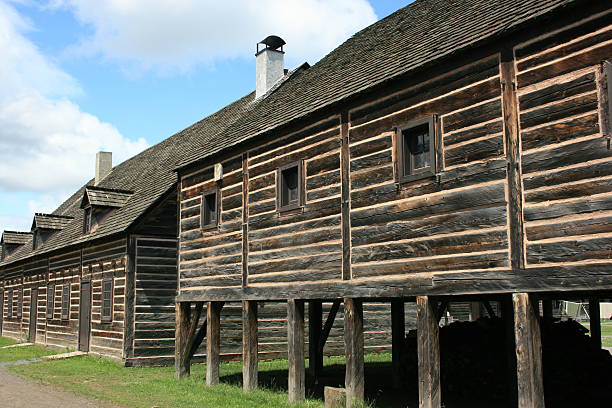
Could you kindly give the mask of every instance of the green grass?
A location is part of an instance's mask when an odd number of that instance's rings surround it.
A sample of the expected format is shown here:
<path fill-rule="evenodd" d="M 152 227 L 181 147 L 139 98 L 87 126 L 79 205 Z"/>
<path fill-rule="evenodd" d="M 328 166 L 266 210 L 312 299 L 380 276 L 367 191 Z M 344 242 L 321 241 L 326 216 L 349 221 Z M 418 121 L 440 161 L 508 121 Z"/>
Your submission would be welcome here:
<path fill-rule="evenodd" d="M 183 408 L 198 406 L 209 408 L 256 407 L 286 407 L 319 408 L 324 405 L 320 399 L 309 398 L 302 404 L 289 404 L 286 390 L 287 360 L 279 360 L 259 363 L 259 389 L 248 393 L 242 392 L 241 379 L 242 362 L 231 362 L 220 365 L 221 384 L 208 388 L 204 383 L 205 365 L 195 365 L 191 366 L 191 377 L 180 381 L 174 378 L 174 367 L 166 367 L 126 368 L 117 363 L 87 356 L 61 360 L 47 361 L 25 365 L 9 367 L 9 370 L 19 375 L 75 393 L 129 407 L 140 408 L 158 407 L 163 408 Z M 325 364 L 332 373 L 336 371 L 343 377 L 344 357 L 325 358 Z M 366 355 L 366 361 L 372 362 L 389 363 L 390 354 Z"/>
<path fill-rule="evenodd" d="M 10 370 L 20 375 L 45 383 L 54 385 L 75 393 L 131 407 L 145 408 L 156 407 L 184 408 L 198 406 L 210 408 L 217 407 L 302 407 L 314 408 L 323 407 L 320 400 L 307 400 L 304 404 L 292 405 L 288 403 L 286 391 L 272 385 L 268 388 L 245 393 L 237 382 L 241 374 L 241 366 L 240 362 L 223 364 L 220 369 L 223 383 L 213 387 L 207 387 L 204 383 L 205 365 L 193 365 L 190 378 L 179 381 L 174 379 L 174 367 L 124 368 L 121 364 L 86 356 L 66 360 L 48 361 L 20 366 L 10 366 Z M 260 362 L 260 374 L 286 369 L 286 361 Z"/>
<path fill-rule="evenodd" d="M 27 360 L 35 358 L 39 358 L 43 356 L 57 354 L 64 352 L 63 350 L 52 350 L 37 346 L 22 346 L 24 347 L 19 347 L 4 349 L 0 349 L 0 362 L 9 362 L 23 360 Z M 1 344 L 6 345 L 15 344 L 16 342 L 12 340 L 4 338 L 0 338 L 2 342 Z"/>
<path fill-rule="evenodd" d="M 15 344 L 18 342 L 15 340 L 4 337 L 0 337 L 0 347 L 2 347 Z"/>

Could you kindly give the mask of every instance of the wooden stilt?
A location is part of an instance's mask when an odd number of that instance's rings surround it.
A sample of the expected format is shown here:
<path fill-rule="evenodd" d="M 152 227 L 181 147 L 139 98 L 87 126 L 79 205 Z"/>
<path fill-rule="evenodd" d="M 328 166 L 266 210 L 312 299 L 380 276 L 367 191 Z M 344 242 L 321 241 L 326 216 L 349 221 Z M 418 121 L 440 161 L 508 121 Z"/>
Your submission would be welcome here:
<path fill-rule="evenodd" d="M 344 336 L 346 359 L 346 365 L 345 382 L 347 405 L 348 408 L 361 404 L 364 399 L 364 348 L 363 325 L 363 309 L 361 300 L 350 298 L 344 298 Z"/>
<path fill-rule="evenodd" d="M 599 299 L 595 298 L 590 298 L 589 301 L 590 334 L 591 338 L 594 347 L 601 349 L 602 345 L 601 330 L 601 316 Z"/>
<path fill-rule="evenodd" d="M 305 372 L 304 349 L 304 302 L 300 300 L 288 299 L 288 337 L 288 361 L 289 365 L 288 386 L 289 402 L 299 402 L 305 400 Z"/>
<path fill-rule="evenodd" d="M 473 321 L 477 320 L 481 317 L 480 302 L 470 302 L 470 320 Z"/>
<path fill-rule="evenodd" d="M 321 338 L 322 324 L 322 301 L 316 300 L 311 300 L 308 305 L 309 342 L 309 371 L 311 375 L 315 380 L 316 384 L 323 368 L 323 354 L 319 352 L 319 346 Z"/>
<path fill-rule="evenodd" d="M 418 363 L 419 393 L 419 408 L 441 408 L 440 374 L 439 328 L 438 323 L 436 302 L 427 296 L 419 296 L 416 298 L 417 306 L 417 341 Z"/>
<path fill-rule="evenodd" d="M 258 384 L 258 332 L 257 301 L 243 301 L 243 384 L 243 390 L 248 391 L 257 388 Z"/>
<path fill-rule="evenodd" d="M 553 307 L 552 300 L 542 300 L 543 306 L 543 315 L 544 319 L 548 321 L 553 319 Z"/>
<path fill-rule="evenodd" d="M 517 406 L 517 397 L 516 354 L 514 327 L 514 310 L 511 294 L 505 295 L 500 303 L 501 309 L 501 315 L 503 320 L 505 335 L 504 347 L 506 354 L 507 369 L 506 373 L 507 395 L 509 402 L 509 406 Z"/>
<path fill-rule="evenodd" d="M 208 302 L 207 311 L 207 331 L 206 335 L 207 339 L 207 356 L 206 379 L 206 385 L 214 385 L 219 383 L 220 344 L 220 315 L 223 303 L 219 302 Z"/>
<path fill-rule="evenodd" d="M 188 335 L 190 324 L 190 313 L 191 311 L 189 302 L 177 302 L 176 305 L 175 353 L 175 375 L 177 379 L 188 377 L 190 374 L 190 366 L 186 358 L 187 351 L 186 346 L 188 342 Z"/>
<path fill-rule="evenodd" d="M 392 349 L 392 360 L 393 384 L 395 388 L 400 388 L 403 382 L 402 379 L 402 359 L 405 340 L 405 316 L 404 301 L 400 299 L 396 299 L 391 302 Z"/>
<path fill-rule="evenodd" d="M 541 339 L 538 304 L 528 293 L 513 293 L 517 367 L 518 403 L 518 408 L 544 408 L 544 394 L 542 370 Z"/>

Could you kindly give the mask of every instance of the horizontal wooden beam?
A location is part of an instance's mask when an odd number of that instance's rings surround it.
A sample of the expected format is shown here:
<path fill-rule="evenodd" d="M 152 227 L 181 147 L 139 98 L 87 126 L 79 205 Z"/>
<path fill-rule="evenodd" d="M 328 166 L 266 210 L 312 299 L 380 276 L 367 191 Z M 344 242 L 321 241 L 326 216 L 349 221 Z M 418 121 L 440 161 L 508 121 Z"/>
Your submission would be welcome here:
<path fill-rule="evenodd" d="M 211 288 L 183 291 L 177 298 L 177 302 L 211 300 L 219 301 L 242 300 L 282 300 L 291 298 L 306 300 L 310 299 L 339 298 L 347 297 L 356 298 L 413 298 L 417 296 L 462 296 L 522 292 L 571 292 L 612 291 L 612 264 L 603 263 L 587 265 L 542 267 L 523 269 L 449 273 L 429 275 L 410 274 L 372 279 L 359 279 L 318 282 L 313 283 L 260 286 L 251 286 L 243 288 Z"/>

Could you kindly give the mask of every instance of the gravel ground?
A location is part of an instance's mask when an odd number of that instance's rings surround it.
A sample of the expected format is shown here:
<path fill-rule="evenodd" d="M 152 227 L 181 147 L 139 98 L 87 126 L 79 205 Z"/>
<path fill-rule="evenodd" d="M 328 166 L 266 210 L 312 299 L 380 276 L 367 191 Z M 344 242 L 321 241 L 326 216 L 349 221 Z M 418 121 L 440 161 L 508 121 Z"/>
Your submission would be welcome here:
<path fill-rule="evenodd" d="M 4 408 L 93 408 L 119 408 L 115 405 L 111 405 L 98 401 L 92 400 L 66 392 L 60 391 L 48 386 L 29 381 L 8 372 L 4 369 L 0 367 L 0 405 Z"/>

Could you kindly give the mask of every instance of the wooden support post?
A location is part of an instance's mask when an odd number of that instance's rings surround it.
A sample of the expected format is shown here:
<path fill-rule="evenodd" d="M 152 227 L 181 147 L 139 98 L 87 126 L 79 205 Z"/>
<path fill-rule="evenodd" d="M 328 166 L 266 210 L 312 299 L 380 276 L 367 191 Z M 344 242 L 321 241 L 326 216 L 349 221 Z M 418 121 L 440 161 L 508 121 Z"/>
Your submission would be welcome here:
<path fill-rule="evenodd" d="M 528 293 L 513 293 L 517 367 L 518 403 L 518 408 L 544 408 L 544 394 L 542 370 L 541 339 L 538 304 Z"/>
<path fill-rule="evenodd" d="M 305 400 L 305 372 L 304 349 L 304 301 L 293 299 L 288 299 L 288 314 L 287 318 L 288 324 L 288 361 L 289 367 L 288 384 L 289 402 L 299 402 Z"/>
<path fill-rule="evenodd" d="M 417 308 L 417 341 L 418 363 L 419 395 L 419 408 L 441 408 L 440 372 L 439 328 L 438 323 L 436 302 L 427 296 L 419 296 L 416 298 Z"/>
<path fill-rule="evenodd" d="M 602 345 L 601 330 L 601 319 L 600 306 L 599 299 L 595 298 L 590 298 L 589 303 L 590 332 L 592 343 L 595 348 L 601 349 Z"/>
<path fill-rule="evenodd" d="M 364 347 L 363 324 L 363 308 L 361 300 L 350 298 L 344 298 L 344 338 L 346 358 L 345 386 L 346 392 L 347 408 L 357 406 L 363 402 L 364 398 Z"/>
<path fill-rule="evenodd" d="M 176 318 L 175 341 L 175 377 L 178 379 L 187 378 L 190 374 L 190 365 L 186 357 L 187 351 L 186 346 L 188 342 L 188 334 L 190 326 L 190 317 L 191 311 L 189 302 L 176 302 Z"/>
<path fill-rule="evenodd" d="M 545 320 L 550 321 L 553 319 L 553 307 L 552 300 L 542 300 L 543 306 L 543 316 Z"/>
<path fill-rule="evenodd" d="M 391 317 L 392 339 L 392 372 L 393 384 L 395 388 L 400 388 L 403 382 L 402 379 L 402 359 L 405 340 L 405 316 L 404 301 L 400 299 L 391 300 Z"/>
<path fill-rule="evenodd" d="M 247 391 L 258 388 L 258 332 L 257 301 L 243 301 L 243 320 L 242 324 L 243 328 L 243 390 Z"/>
<path fill-rule="evenodd" d="M 318 300 L 313 300 L 309 302 L 308 312 L 309 336 L 309 369 L 311 376 L 315 379 L 315 383 L 317 383 L 321 373 L 323 365 L 323 354 L 319 352 L 319 346 L 321 338 L 322 324 L 322 301 Z"/>
<path fill-rule="evenodd" d="M 475 321 L 481 317 L 480 302 L 470 302 L 470 321 Z"/>
<path fill-rule="evenodd" d="M 207 331 L 206 335 L 207 339 L 207 356 L 206 379 L 206 385 L 214 385 L 219 383 L 220 344 L 220 315 L 223 304 L 220 302 L 208 302 L 207 311 Z"/>
<path fill-rule="evenodd" d="M 506 359 L 507 367 L 506 372 L 507 398 L 509 402 L 509 406 L 517 406 L 517 397 L 516 354 L 514 327 L 514 311 L 511 293 L 504 296 L 500 303 L 505 335 L 504 336 L 504 349 L 506 353 Z"/>

